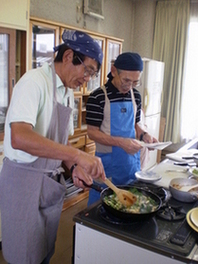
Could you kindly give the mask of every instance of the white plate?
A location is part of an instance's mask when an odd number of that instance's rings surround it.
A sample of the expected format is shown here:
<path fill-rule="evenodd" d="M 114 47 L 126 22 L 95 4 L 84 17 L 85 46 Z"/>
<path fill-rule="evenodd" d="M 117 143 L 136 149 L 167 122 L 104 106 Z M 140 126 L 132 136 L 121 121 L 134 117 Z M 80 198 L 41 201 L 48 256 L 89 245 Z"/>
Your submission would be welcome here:
<path fill-rule="evenodd" d="M 194 208 L 196 209 L 192 211 L 190 215 L 190 218 L 193 224 L 198 228 L 198 208 Z"/>
<path fill-rule="evenodd" d="M 198 168 L 193 167 L 189 169 L 189 171 L 193 176 L 198 177 Z M 196 170 L 197 173 L 196 174 L 194 170 Z"/>
<path fill-rule="evenodd" d="M 157 181 L 161 179 L 161 176 L 158 174 L 154 172 L 150 171 L 139 171 L 135 173 L 136 178 L 141 181 L 146 182 L 153 182 Z"/>
<path fill-rule="evenodd" d="M 187 221 L 191 228 L 194 229 L 197 233 L 198 231 L 198 227 L 193 223 L 191 219 L 192 217 L 192 213 L 198 210 L 198 208 L 194 208 L 192 209 L 187 213 L 186 218 Z"/>
<path fill-rule="evenodd" d="M 168 146 L 172 144 L 172 143 L 171 141 L 165 142 L 148 143 L 146 143 L 142 141 L 138 141 L 139 144 L 143 147 L 151 148 L 153 149 L 162 150 Z"/>

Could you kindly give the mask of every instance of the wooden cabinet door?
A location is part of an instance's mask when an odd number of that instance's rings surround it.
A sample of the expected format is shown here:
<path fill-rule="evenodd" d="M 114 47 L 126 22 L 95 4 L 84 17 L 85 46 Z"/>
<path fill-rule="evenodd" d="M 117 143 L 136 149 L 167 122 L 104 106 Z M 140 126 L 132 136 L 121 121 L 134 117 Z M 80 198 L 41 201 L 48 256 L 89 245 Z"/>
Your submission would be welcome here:
<path fill-rule="evenodd" d="M 2 28 L 0 26 L 0 140 L 3 140 L 4 130 L 4 126 L 6 113 L 8 108 L 11 96 L 12 90 L 14 86 L 15 82 L 15 69 L 16 47 L 16 31 L 12 29 L 8 29 Z"/>
<path fill-rule="evenodd" d="M 85 85 L 86 91 L 83 93 L 88 93 L 88 94 L 92 91 L 103 85 L 104 73 L 104 67 L 105 63 L 104 65 L 105 55 L 105 38 L 97 36 L 97 37 L 91 34 L 89 35 L 96 40 L 103 52 L 104 56 L 100 71 L 99 70 L 98 77 L 94 79 L 89 81 L 86 85 L 86 87 Z"/>
<path fill-rule="evenodd" d="M 105 69 L 104 82 L 105 84 L 108 78 L 107 77 L 108 74 L 111 70 L 111 65 L 120 53 L 122 53 L 122 42 L 120 41 L 109 39 L 107 39 L 106 51 L 105 62 Z"/>
<path fill-rule="evenodd" d="M 57 45 L 59 44 L 59 27 L 54 25 L 48 24 L 43 23 L 35 21 L 30 21 L 30 27 L 31 47 L 31 52 L 29 52 L 29 57 L 30 55 L 29 62 L 29 69 L 36 68 L 41 66 L 46 62 L 50 62 L 54 57 L 54 52 L 53 48 Z"/>
<path fill-rule="evenodd" d="M 79 96 L 75 95 L 74 97 L 74 101 L 73 116 L 74 128 L 75 132 L 81 130 L 82 122 L 82 96 Z"/>
<path fill-rule="evenodd" d="M 12 28 L 26 31 L 28 29 L 29 21 L 29 1 L 31 0 L 7 0 L 9 1 L 4 0 L 0 0 L 0 26 L 8 28 Z"/>

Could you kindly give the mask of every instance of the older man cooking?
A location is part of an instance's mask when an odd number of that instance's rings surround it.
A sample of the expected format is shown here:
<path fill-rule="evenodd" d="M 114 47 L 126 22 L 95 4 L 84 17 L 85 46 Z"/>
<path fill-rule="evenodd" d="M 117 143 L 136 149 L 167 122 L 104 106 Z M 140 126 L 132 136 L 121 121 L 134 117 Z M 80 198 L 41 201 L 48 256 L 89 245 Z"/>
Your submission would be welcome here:
<path fill-rule="evenodd" d="M 54 49 L 58 52 L 53 63 L 46 63 L 40 68 L 34 69 L 26 73 L 15 86 L 6 118 L 5 129 L 4 147 L 5 157 L 0 177 L 0 202 L 2 221 L 2 236 L 3 256 L 10 264 L 48 264 L 54 252 L 55 243 L 59 220 L 62 208 L 65 190 L 62 184 L 61 163 L 64 162 L 67 167 L 71 169 L 73 180 L 76 186 L 83 187 L 82 180 L 88 184 L 92 183 L 92 178 L 101 177 L 105 180 L 105 175 L 100 158 L 89 155 L 68 145 L 69 121 L 72 111 L 68 104 L 67 87 L 74 89 L 87 82 L 98 73 L 103 57 L 102 51 L 97 43 L 88 35 L 79 31 L 69 30 L 64 32 L 62 37 L 64 43 Z"/>
<path fill-rule="evenodd" d="M 109 79 L 107 83 L 90 94 L 86 107 L 86 119 L 88 126 L 88 137 L 96 142 L 96 156 L 101 157 L 107 177 L 111 178 L 113 183 L 119 185 L 127 184 L 135 178 L 135 172 L 140 170 L 140 152 L 141 146 L 136 140 L 136 138 L 145 142 L 150 143 L 156 142 L 158 141 L 141 128 L 141 126 L 137 123 L 140 121 L 141 101 L 141 96 L 137 89 L 140 84 L 140 78 L 143 67 L 143 62 L 139 54 L 130 52 L 126 52 L 118 56 L 111 68 L 111 73 L 108 74 Z M 99 199 L 99 193 L 94 190 L 90 190 L 88 203 L 89 205 Z"/>

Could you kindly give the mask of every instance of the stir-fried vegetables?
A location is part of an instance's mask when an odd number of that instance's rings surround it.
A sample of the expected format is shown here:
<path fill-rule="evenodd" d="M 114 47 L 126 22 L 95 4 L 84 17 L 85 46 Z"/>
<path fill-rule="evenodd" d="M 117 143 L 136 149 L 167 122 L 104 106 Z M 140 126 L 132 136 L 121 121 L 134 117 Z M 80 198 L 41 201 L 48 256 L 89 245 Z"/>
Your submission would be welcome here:
<path fill-rule="evenodd" d="M 145 195 L 141 192 L 140 192 L 135 188 L 130 188 L 129 191 L 133 193 L 137 198 L 137 200 L 132 206 L 128 207 L 123 206 L 117 197 L 118 196 L 114 193 L 110 195 L 104 197 L 104 202 L 108 205 L 112 207 L 117 210 L 124 212 L 131 213 L 137 213 L 141 214 L 144 213 L 148 213 L 152 212 L 156 210 L 158 206 L 158 204 L 155 200 L 150 197 Z"/>
<path fill-rule="evenodd" d="M 192 173 L 196 175 L 197 177 L 198 175 L 198 169 L 194 168 L 192 171 Z"/>

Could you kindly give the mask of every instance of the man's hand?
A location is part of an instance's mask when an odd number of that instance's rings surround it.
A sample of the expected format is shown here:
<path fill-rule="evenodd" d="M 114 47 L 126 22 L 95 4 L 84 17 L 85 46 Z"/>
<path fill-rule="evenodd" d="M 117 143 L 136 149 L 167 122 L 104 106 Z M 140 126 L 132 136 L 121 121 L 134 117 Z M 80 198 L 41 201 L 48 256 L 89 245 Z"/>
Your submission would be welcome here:
<path fill-rule="evenodd" d="M 143 137 L 143 141 L 146 143 L 157 143 L 158 141 L 158 140 L 150 135 L 151 134 L 146 133 Z M 147 148 L 150 150 L 155 150 L 152 148 Z"/>
<path fill-rule="evenodd" d="M 133 155 L 139 151 L 142 147 L 135 139 L 125 138 L 119 138 L 119 146 L 129 154 Z"/>
<path fill-rule="evenodd" d="M 79 187 L 80 188 L 86 189 L 85 185 L 83 184 L 83 180 L 87 185 L 91 185 L 93 182 L 93 181 L 92 177 L 85 172 L 83 168 L 79 165 L 77 165 L 74 169 L 72 173 L 72 178 L 75 186 Z"/>
<path fill-rule="evenodd" d="M 81 151 L 79 151 L 78 154 L 75 159 L 75 163 L 78 165 L 73 169 L 72 176 L 73 180 L 75 185 L 79 187 L 84 188 L 85 187 L 82 182 L 82 180 L 88 185 L 92 184 L 94 178 L 95 179 L 99 178 L 103 181 L 104 181 L 106 177 L 102 162 L 100 158 L 95 156 L 93 156 L 85 152 Z M 67 164 L 66 161 L 65 164 Z"/>
<path fill-rule="evenodd" d="M 145 135 L 144 133 L 143 140 L 145 143 L 157 143 L 158 141 L 158 140 L 150 135 L 151 134 L 146 133 Z"/>

